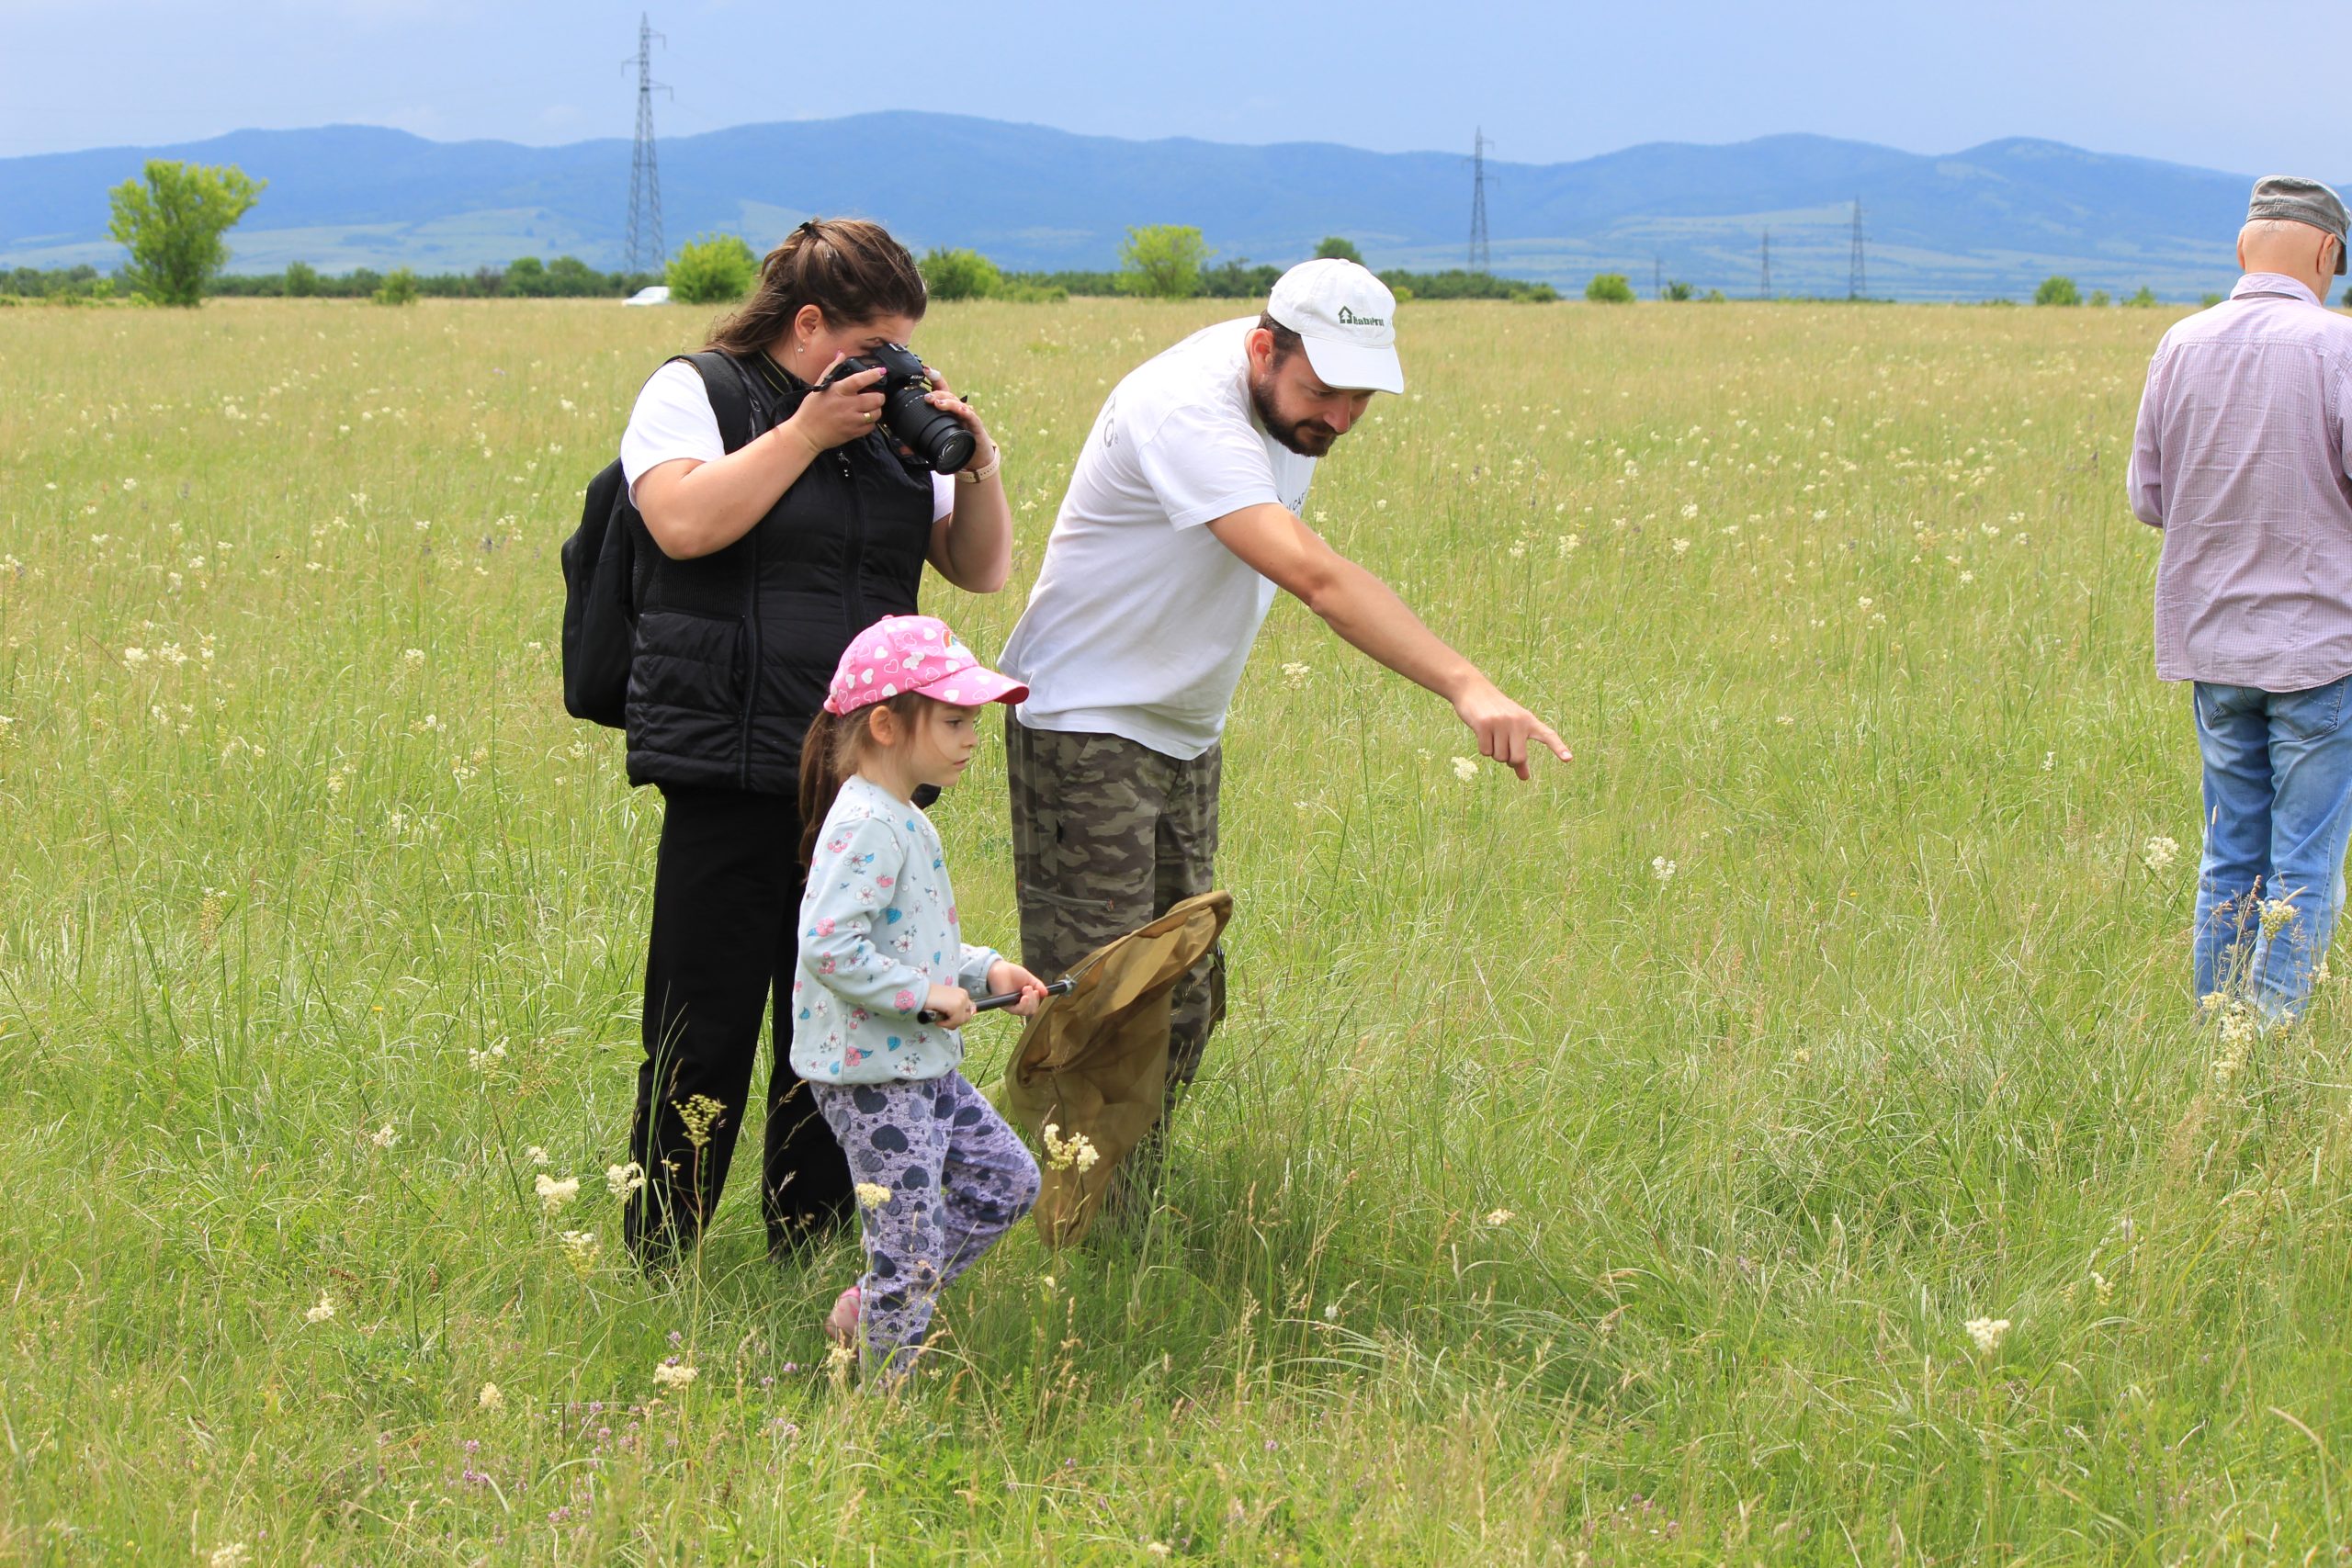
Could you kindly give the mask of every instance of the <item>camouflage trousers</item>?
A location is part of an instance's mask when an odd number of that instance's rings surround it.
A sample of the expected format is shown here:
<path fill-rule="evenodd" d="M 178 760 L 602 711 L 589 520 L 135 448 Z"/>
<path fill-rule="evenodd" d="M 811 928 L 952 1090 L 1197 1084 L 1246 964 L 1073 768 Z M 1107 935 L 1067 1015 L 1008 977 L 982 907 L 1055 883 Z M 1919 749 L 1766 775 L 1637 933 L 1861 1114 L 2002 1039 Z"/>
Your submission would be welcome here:
<path fill-rule="evenodd" d="M 1044 980 L 1057 979 L 1093 949 L 1142 926 L 1183 899 L 1213 889 L 1222 747 L 1185 762 L 1119 736 L 1028 729 L 1006 711 L 1006 752 L 1023 964 Z M 1170 1105 L 1197 1075 L 1209 1036 L 1227 1011 L 1225 960 L 1221 944 L 1180 981 L 1172 996 L 1167 1090 Z M 1157 1179 L 1158 1139 L 1130 1157 L 1130 1168 L 1147 1189 Z"/>

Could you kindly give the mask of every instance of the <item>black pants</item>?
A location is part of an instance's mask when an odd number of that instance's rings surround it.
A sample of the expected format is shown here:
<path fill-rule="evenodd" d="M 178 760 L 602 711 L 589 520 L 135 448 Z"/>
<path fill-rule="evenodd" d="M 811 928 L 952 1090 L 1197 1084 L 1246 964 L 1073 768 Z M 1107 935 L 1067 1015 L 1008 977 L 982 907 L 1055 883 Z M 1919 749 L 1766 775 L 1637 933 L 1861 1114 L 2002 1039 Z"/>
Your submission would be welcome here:
<path fill-rule="evenodd" d="M 644 1062 L 639 1070 L 630 1153 L 648 1179 L 624 1212 L 624 1235 L 640 1260 L 653 1265 L 693 1245 L 718 1200 L 748 1103 L 763 1015 L 773 1006 L 774 1058 L 769 1079 L 761 1197 L 772 1251 L 832 1227 L 853 1213 L 852 1180 L 845 1156 L 788 1060 L 793 1021 L 789 1001 L 807 865 L 798 852 L 802 826 L 796 801 L 720 788 L 664 787 L 665 813 L 658 856 L 643 1011 Z"/>

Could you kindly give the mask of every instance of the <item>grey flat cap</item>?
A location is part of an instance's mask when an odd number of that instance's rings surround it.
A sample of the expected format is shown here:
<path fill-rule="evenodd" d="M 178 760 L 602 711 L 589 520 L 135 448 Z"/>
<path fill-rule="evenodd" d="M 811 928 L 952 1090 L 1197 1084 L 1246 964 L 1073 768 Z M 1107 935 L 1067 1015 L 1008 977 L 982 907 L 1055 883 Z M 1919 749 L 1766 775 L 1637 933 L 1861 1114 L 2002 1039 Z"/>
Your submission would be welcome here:
<path fill-rule="evenodd" d="M 2320 182 L 2297 176 L 2269 175 L 2258 179 L 2254 186 L 2247 213 L 2248 220 L 2269 219 L 2291 220 L 2323 230 L 2340 242 L 2334 273 L 2343 276 L 2346 272 L 2347 210 L 2344 202 L 2331 187 Z"/>

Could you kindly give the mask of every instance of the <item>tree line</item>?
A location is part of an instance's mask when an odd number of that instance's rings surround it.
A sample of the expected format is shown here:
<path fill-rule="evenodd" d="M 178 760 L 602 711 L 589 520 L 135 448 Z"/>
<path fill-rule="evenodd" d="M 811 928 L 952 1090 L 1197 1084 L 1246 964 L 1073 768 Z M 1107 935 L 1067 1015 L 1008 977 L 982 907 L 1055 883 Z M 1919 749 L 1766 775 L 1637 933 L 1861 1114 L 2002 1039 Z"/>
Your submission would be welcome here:
<path fill-rule="evenodd" d="M 465 272 L 420 274 L 408 267 L 327 274 L 300 259 L 271 273 L 229 273 L 226 234 L 257 201 L 266 184 L 236 168 L 150 159 L 139 177 L 109 189 L 109 235 L 128 249 L 128 261 L 110 277 L 89 266 L 0 269 L 0 299 L 100 300 L 124 296 L 164 305 L 195 306 L 207 297 L 360 298 L 392 306 L 426 298 L 619 298 L 660 282 L 683 304 L 720 304 L 749 293 L 759 260 L 738 234 L 696 235 L 659 273 L 599 271 L 576 256 L 525 257 Z M 935 299 L 1050 301 L 1076 295 L 1263 299 L 1284 269 L 1237 256 L 1212 266 L 1213 253 L 1195 226 L 1157 225 L 1127 230 L 1119 269 L 1008 272 L 975 250 L 933 248 L 920 266 Z M 1559 298 L 1551 286 L 1464 269 L 1428 273 L 1389 268 L 1378 276 L 1402 299 L 1484 299 L 1544 303 Z M 1353 243 L 1336 235 L 1324 239 L 1316 254 L 1363 261 Z"/>
<path fill-rule="evenodd" d="M 661 282 L 679 303 L 717 304 L 742 298 L 757 277 L 758 259 L 739 234 L 700 234 L 682 247 L 661 272 L 601 272 L 575 256 L 525 257 L 465 272 L 421 275 L 404 266 L 384 274 L 367 267 L 330 276 L 298 259 L 274 274 L 228 274 L 225 233 L 254 205 L 266 185 L 233 165 L 215 167 L 150 159 L 139 177 L 109 190 L 111 237 L 127 247 L 128 260 L 111 277 L 90 266 L 0 269 L 0 304 L 27 298 L 72 301 L 129 296 L 153 303 L 193 307 L 207 297 L 366 298 L 386 305 L 405 305 L 423 298 L 617 298 Z M 933 248 L 919 263 L 934 299 L 1051 301 L 1077 295 L 1125 295 L 1162 299 L 1265 299 L 1283 268 L 1238 256 L 1212 265 L 1215 255 L 1196 226 L 1152 225 L 1127 230 L 1117 270 L 1006 271 L 974 249 Z M 1400 299 L 1492 299 L 1550 303 L 1560 297 L 1551 286 L 1464 268 L 1424 273 L 1385 268 L 1377 274 Z M 2038 288 L 2033 303 L 2043 306 L 2108 305 L 2111 298 L 2101 288 L 2085 297 L 2072 278 L 2052 275 Z M 1583 297 L 1593 303 L 1633 303 L 1636 290 L 1624 274 L 1601 273 L 1589 279 Z M 1662 284 L 1659 296 L 1670 301 L 1722 301 L 1725 295 L 1678 280 Z M 1315 254 L 1363 263 L 1356 245 L 1342 236 L 1327 236 Z M 2159 302 L 2144 285 L 2121 303 L 2144 309 Z"/>
<path fill-rule="evenodd" d="M 1237 257 L 1211 265 L 1215 254 L 1195 226 L 1157 225 L 1130 229 L 1121 247 L 1122 266 L 1116 270 L 1001 271 L 990 258 L 968 249 L 933 249 L 920 262 L 933 296 L 941 299 L 1058 299 L 1069 296 L 1131 296 L 1165 299 L 1264 299 L 1285 268 Z M 1559 299 L 1552 286 L 1464 269 L 1426 273 L 1387 268 L 1377 275 L 1401 299 L 1498 299 L 1546 303 Z M 1355 244 L 1341 236 L 1328 236 L 1319 243 L 1315 255 L 1364 262 Z"/>

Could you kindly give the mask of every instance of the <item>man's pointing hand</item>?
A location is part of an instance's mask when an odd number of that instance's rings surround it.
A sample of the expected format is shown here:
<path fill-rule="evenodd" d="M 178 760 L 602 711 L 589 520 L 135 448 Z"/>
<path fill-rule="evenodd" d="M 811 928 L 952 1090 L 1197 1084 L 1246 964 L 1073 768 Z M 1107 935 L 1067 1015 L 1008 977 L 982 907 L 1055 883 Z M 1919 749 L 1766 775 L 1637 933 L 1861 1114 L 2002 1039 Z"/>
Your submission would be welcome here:
<path fill-rule="evenodd" d="M 1458 716 L 1477 736 L 1481 754 L 1511 768 L 1522 781 L 1529 779 L 1530 740 L 1538 741 L 1565 763 L 1573 761 L 1572 751 L 1555 731 L 1525 707 L 1510 698 L 1481 675 L 1453 703 Z"/>

